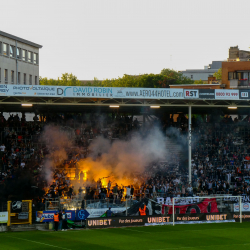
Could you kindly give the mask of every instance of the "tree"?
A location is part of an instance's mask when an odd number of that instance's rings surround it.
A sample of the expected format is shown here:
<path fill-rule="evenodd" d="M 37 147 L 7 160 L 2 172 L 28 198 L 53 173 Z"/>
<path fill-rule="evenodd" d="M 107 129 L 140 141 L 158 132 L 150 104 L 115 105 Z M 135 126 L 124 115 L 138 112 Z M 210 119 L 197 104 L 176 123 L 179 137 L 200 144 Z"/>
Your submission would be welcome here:
<path fill-rule="evenodd" d="M 214 78 L 215 76 L 217 80 L 221 80 L 222 78 L 222 68 L 219 68 L 218 71 L 213 74 Z"/>
<path fill-rule="evenodd" d="M 103 81 L 102 82 L 102 86 L 105 87 L 131 87 L 150 88 L 166 88 L 170 86 L 168 85 L 175 84 L 192 84 L 195 82 L 194 81 L 186 77 L 181 73 L 173 70 L 167 69 L 163 69 L 160 74 L 145 74 L 136 76 L 130 75 L 125 75 L 116 79 L 107 79 Z"/>
<path fill-rule="evenodd" d="M 195 79 L 194 84 L 205 84 L 201 79 L 200 80 L 196 80 Z"/>
<path fill-rule="evenodd" d="M 77 77 L 72 74 L 67 73 L 63 73 L 60 79 L 58 78 L 57 80 L 53 79 L 49 79 L 45 77 L 46 78 L 39 77 L 40 86 L 41 85 L 51 85 L 68 86 L 80 86 L 81 84 L 81 83 L 77 78 Z"/>
<path fill-rule="evenodd" d="M 185 76 L 180 72 L 174 71 L 176 70 L 166 69 L 165 68 L 161 71 L 161 75 L 165 76 L 165 84 L 171 85 L 174 84 L 192 84 L 195 82 L 189 78 Z"/>

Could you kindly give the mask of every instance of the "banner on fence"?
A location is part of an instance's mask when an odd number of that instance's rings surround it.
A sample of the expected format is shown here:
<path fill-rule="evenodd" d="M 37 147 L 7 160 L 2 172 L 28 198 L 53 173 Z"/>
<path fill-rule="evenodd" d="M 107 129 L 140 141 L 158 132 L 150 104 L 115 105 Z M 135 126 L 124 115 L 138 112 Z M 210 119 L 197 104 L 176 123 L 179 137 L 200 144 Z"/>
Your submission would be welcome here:
<path fill-rule="evenodd" d="M 89 214 L 89 218 L 93 218 L 102 216 L 108 209 L 108 208 L 90 209 L 88 208 L 86 209 Z M 124 207 L 122 208 L 112 208 L 112 213 L 120 213 L 125 211 L 127 209 Z M 128 208 L 129 210 L 129 207 Z"/>
<path fill-rule="evenodd" d="M 242 202 L 241 207 L 242 212 L 250 212 L 250 203 L 243 203 Z M 237 204 L 234 204 L 234 212 L 240 212 L 240 208 L 239 203 L 235 203 Z"/>
<path fill-rule="evenodd" d="M 0 224 L 7 223 L 8 223 L 8 212 L 0 212 Z"/>
<path fill-rule="evenodd" d="M 54 221 L 54 214 L 59 211 L 54 210 L 56 211 L 37 211 L 36 214 L 36 222 L 50 222 Z M 67 215 L 67 219 L 74 221 L 75 221 L 75 211 L 67 210 L 65 211 Z"/>
<path fill-rule="evenodd" d="M 146 224 L 147 218 L 146 216 L 136 216 L 134 217 L 118 217 L 98 218 L 94 219 L 88 218 L 86 221 L 86 227 L 91 228 L 97 228 L 114 227 L 133 226 L 141 226 Z"/>

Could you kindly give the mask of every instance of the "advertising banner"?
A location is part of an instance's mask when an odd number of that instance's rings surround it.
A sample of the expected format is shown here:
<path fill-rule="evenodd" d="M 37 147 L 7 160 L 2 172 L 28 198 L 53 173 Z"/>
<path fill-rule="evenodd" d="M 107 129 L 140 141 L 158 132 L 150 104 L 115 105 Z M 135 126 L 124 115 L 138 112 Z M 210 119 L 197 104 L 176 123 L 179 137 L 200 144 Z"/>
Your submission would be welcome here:
<path fill-rule="evenodd" d="M 241 207 L 242 212 L 250 212 L 250 203 L 243 203 L 242 202 Z M 240 209 L 239 203 L 235 203 L 237 204 L 234 204 L 234 212 L 240 212 L 240 211 L 239 207 Z"/>
<path fill-rule="evenodd" d="M 7 223 L 8 223 L 8 212 L 0 212 L 0 224 Z"/>
<path fill-rule="evenodd" d="M 36 214 L 36 222 L 50 222 L 54 221 L 54 214 L 59 211 L 37 211 Z M 67 210 L 66 209 L 67 218 L 70 220 L 75 221 L 75 211 Z"/>
<path fill-rule="evenodd" d="M 57 96 L 66 97 L 71 97 L 102 98 L 118 98 L 141 99 L 139 98 L 148 99 L 183 99 L 183 89 L 174 89 L 152 88 L 123 88 L 101 87 L 91 87 L 73 86 L 71 87 L 57 87 Z"/>
<path fill-rule="evenodd" d="M 89 216 L 89 214 L 87 210 L 77 210 L 75 213 L 75 220 L 77 221 L 86 220 Z"/>
<path fill-rule="evenodd" d="M 145 216 L 136 216 L 134 217 L 117 217 L 99 218 L 94 219 L 88 218 L 86 221 L 86 227 L 89 228 L 97 228 L 114 227 L 133 226 L 140 226 L 145 225 L 145 224 L 147 221 L 147 217 Z"/>
<path fill-rule="evenodd" d="M 6 84 L 4 85 L 0 85 L 0 96 L 24 96 L 35 97 L 33 96 L 42 97 L 53 97 L 86 98 L 118 98 L 141 99 L 183 99 L 183 89 L 149 88 L 133 88 L 99 87 L 75 86 L 57 86 L 35 85 L 11 85 Z"/>
<path fill-rule="evenodd" d="M 44 96 L 51 97 L 56 97 L 56 86 L 35 85 L 12 85 L 11 84 L 9 93 L 12 93 L 13 96 L 37 96 L 46 97 Z"/>
<path fill-rule="evenodd" d="M 239 90 L 239 99 L 250 99 L 250 90 Z"/>
<path fill-rule="evenodd" d="M 39 97 L 52 97 L 75 98 L 101 98 L 132 99 L 214 99 L 227 100 L 250 99 L 250 90 L 246 90 L 218 89 L 202 89 L 158 88 L 139 88 L 105 87 L 72 86 L 26 85 L 0 84 L 0 96 Z"/>
<path fill-rule="evenodd" d="M 22 209 L 22 201 L 12 201 L 11 204 L 11 213 L 19 213 L 23 212 Z"/>
<path fill-rule="evenodd" d="M 90 209 L 88 208 L 86 209 L 89 214 L 89 218 L 92 218 L 99 217 L 105 213 L 108 209 L 109 208 L 104 208 L 94 209 L 96 208 Z M 114 213 L 120 213 L 126 210 L 124 209 L 126 208 L 113 208 L 110 210 Z M 129 207 L 128 208 L 129 210 Z"/>
<path fill-rule="evenodd" d="M 184 98 L 191 99 L 198 99 L 199 97 L 199 90 L 189 89 L 184 89 Z"/>
<path fill-rule="evenodd" d="M 184 204 L 183 206 L 180 202 L 180 204 L 175 204 L 174 209 L 175 207 L 175 214 L 185 214 L 200 213 L 204 214 L 209 213 L 215 213 L 219 212 L 217 208 L 217 203 L 216 198 L 213 198 L 209 199 L 205 198 L 204 200 L 198 203 Z M 162 204 L 162 214 L 173 214 L 173 206 L 171 205 Z"/>
<path fill-rule="evenodd" d="M 239 98 L 239 90 L 235 90 L 223 89 L 224 90 L 219 89 L 215 89 L 215 99 L 228 100 L 238 100 Z"/>
<path fill-rule="evenodd" d="M 88 218 L 86 221 L 86 228 L 104 228 L 112 227 L 135 226 L 140 226 L 163 225 L 173 224 L 173 216 L 171 215 L 166 216 L 162 215 L 158 215 L 154 216 L 147 216 L 125 217 L 121 217 L 99 218 L 94 219 Z M 234 222 L 239 221 L 239 214 L 229 213 L 212 213 L 210 214 L 194 214 L 186 215 L 182 214 L 178 215 L 175 215 L 175 224 L 203 223 Z M 250 216 L 243 214 L 242 219 L 246 221 L 250 220 Z"/>
<path fill-rule="evenodd" d="M 215 90 L 213 89 L 200 89 L 199 92 L 199 98 L 202 99 L 215 99 Z"/>

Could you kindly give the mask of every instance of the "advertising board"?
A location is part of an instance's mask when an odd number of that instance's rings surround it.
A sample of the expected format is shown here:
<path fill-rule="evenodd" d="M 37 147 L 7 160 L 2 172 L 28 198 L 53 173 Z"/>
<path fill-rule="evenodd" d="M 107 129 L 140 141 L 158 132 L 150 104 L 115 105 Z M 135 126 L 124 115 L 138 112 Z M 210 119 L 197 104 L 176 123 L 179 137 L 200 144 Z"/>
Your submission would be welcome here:
<path fill-rule="evenodd" d="M 242 212 L 250 212 L 250 203 L 246 202 L 241 204 L 241 208 Z M 239 203 L 235 203 L 237 204 L 234 204 L 234 212 L 240 212 L 240 208 L 239 210 L 240 206 L 239 208 Z"/>
<path fill-rule="evenodd" d="M 8 223 L 8 212 L 0 212 L 0 224 Z"/>
<path fill-rule="evenodd" d="M 54 221 L 54 214 L 59 211 L 37 211 L 36 214 L 36 222 L 50 222 Z M 67 218 L 70 220 L 75 221 L 75 211 L 67 210 L 66 209 Z"/>
<path fill-rule="evenodd" d="M 199 92 L 199 98 L 202 99 L 215 99 L 215 93 L 214 89 L 200 89 Z"/>
<path fill-rule="evenodd" d="M 137 216 L 133 217 L 115 217 L 101 218 L 97 218 L 93 219 L 91 218 L 86 220 L 86 227 L 89 228 L 99 228 L 114 227 L 133 226 L 141 226 L 146 224 L 147 218 L 146 216 Z"/>
<path fill-rule="evenodd" d="M 108 209 L 107 208 L 103 208 L 95 209 L 96 208 L 90 209 L 88 208 L 86 209 L 89 214 L 89 218 L 93 218 L 102 216 Z M 112 212 L 115 213 L 119 213 L 124 212 L 126 208 L 112 208 Z"/>
<path fill-rule="evenodd" d="M 224 90 L 219 89 L 215 89 L 215 99 L 226 100 L 238 100 L 239 98 L 239 90 L 235 90 L 223 89 Z"/>
<path fill-rule="evenodd" d="M 250 90 L 239 90 L 239 99 L 246 99 L 244 100 L 250 99 Z"/>
<path fill-rule="evenodd" d="M 0 96 L 38 97 L 51 97 L 74 98 L 101 98 L 132 99 L 212 99 L 229 100 L 250 99 L 250 90 L 226 89 L 192 89 L 170 88 L 138 88 L 106 87 L 77 86 L 63 86 L 41 85 L 20 85 L 4 84 L 0 84 Z"/>
<path fill-rule="evenodd" d="M 199 97 L 199 90 L 189 89 L 184 89 L 184 98 L 191 99 L 198 99 Z"/>

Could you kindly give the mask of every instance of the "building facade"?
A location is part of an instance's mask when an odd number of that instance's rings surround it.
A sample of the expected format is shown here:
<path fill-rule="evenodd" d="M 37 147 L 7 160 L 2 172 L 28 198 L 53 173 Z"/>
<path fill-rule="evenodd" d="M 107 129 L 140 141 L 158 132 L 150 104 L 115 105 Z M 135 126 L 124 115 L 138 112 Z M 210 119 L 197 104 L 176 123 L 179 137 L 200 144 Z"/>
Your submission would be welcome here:
<path fill-rule="evenodd" d="M 222 61 L 213 61 L 212 63 L 207 66 L 204 67 L 204 69 L 188 69 L 184 71 L 180 71 L 183 75 L 193 80 L 201 80 L 205 82 L 208 82 L 208 77 L 214 76 L 213 75 L 214 73 L 218 71 L 218 69 L 220 69 L 222 65 Z"/>
<path fill-rule="evenodd" d="M 225 84 L 226 88 L 250 88 L 250 61 L 231 61 L 227 62 L 223 62 L 222 65 L 222 84 Z"/>
<path fill-rule="evenodd" d="M 227 60 L 228 62 L 245 61 L 250 61 L 250 51 L 241 50 L 237 47 L 239 46 L 233 46 L 235 47 L 230 47 L 229 50 L 229 56 Z"/>
<path fill-rule="evenodd" d="M 39 49 L 43 47 L 40 45 L 4 32 L 0 31 L 0 84 L 16 84 L 39 85 Z"/>

